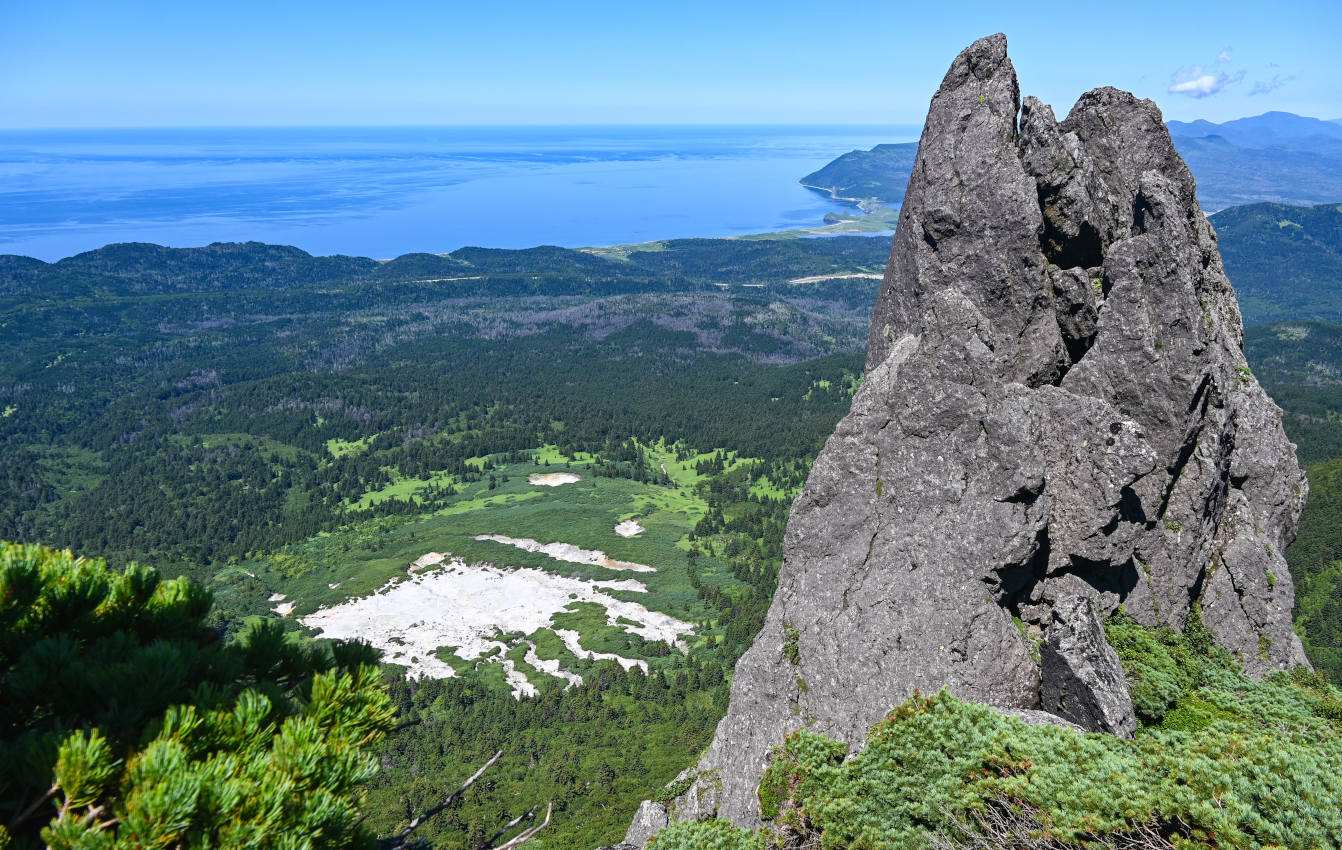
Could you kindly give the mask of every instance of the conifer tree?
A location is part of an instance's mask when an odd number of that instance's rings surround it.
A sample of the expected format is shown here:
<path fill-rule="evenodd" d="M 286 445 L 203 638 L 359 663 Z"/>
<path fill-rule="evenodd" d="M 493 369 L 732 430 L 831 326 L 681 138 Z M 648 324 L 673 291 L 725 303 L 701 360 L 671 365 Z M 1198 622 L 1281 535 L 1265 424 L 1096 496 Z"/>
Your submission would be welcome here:
<path fill-rule="evenodd" d="M 362 824 L 360 785 L 377 770 L 369 748 L 391 728 L 394 712 L 370 648 L 355 644 L 304 645 L 285 635 L 277 622 L 262 622 L 228 645 L 203 624 L 211 604 L 209 592 L 185 579 L 163 580 L 155 570 L 133 564 L 119 573 L 104 564 L 39 546 L 0 544 L 0 765 L 0 845 L 14 848 L 233 847 L 338 848 L 372 846 L 374 839 Z"/>

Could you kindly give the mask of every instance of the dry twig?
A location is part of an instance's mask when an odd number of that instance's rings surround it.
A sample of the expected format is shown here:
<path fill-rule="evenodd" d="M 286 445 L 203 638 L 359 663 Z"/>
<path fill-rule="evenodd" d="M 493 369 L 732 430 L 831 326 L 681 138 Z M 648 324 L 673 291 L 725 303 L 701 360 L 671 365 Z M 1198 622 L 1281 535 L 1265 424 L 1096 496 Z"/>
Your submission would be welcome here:
<path fill-rule="evenodd" d="M 500 759 L 504 751 L 500 750 L 441 803 L 413 818 L 407 828 L 395 837 L 384 838 L 379 841 L 379 846 L 385 850 L 403 850 L 420 844 L 420 840 L 410 841 L 411 834 L 431 818 L 443 811 L 459 800 L 462 794 L 474 784 L 483 774 Z M 547 808 L 546 816 L 541 823 L 524 831 L 504 844 L 491 848 L 491 850 L 511 850 L 533 837 L 551 823 L 552 807 L 551 803 Z M 515 818 L 498 831 L 491 843 L 535 813 L 534 808 L 526 813 Z"/>
<path fill-rule="evenodd" d="M 1031 804 L 1001 796 L 967 818 L 960 814 L 953 815 L 949 834 L 932 834 L 928 836 L 930 846 L 938 850 L 1077 850 L 1082 847 L 1110 850 L 1174 850 L 1174 846 L 1156 821 L 1145 822 L 1122 832 L 1101 835 L 1087 834 L 1079 841 L 1066 841 L 1054 836 L 1041 820 L 1039 809 Z M 1176 833 L 1186 831 L 1186 825 L 1181 823 L 1176 829 Z"/>

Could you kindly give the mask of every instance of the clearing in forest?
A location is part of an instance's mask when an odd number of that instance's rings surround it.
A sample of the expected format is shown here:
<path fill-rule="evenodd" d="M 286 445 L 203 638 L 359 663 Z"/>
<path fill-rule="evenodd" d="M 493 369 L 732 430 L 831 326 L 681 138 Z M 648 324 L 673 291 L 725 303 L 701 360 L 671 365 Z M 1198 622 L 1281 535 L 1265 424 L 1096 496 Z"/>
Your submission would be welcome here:
<path fill-rule="evenodd" d="M 320 610 L 301 619 L 303 625 L 318 631 L 322 637 L 363 640 L 384 651 L 386 662 L 406 667 L 410 677 L 448 678 L 458 674 L 458 664 L 484 658 L 502 663 L 517 640 L 508 636 L 529 635 L 556 626 L 555 616 L 586 603 L 604 608 L 606 624 L 648 640 L 678 645 L 682 635 L 693 633 L 692 625 L 633 602 L 615 598 L 609 592 L 645 593 L 645 585 L 633 580 L 599 582 L 569 578 L 530 568 L 508 570 L 454 559 L 443 568 L 386 586 L 374 594 Z M 647 667 L 646 661 L 626 658 L 615 653 L 597 653 L 581 646 L 578 630 L 554 629 L 574 656 L 617 660 L 625 666 Z M 514 694 L 535 693 L 526 677 L 515 675 L 516 664 L 505 664 Z"/>

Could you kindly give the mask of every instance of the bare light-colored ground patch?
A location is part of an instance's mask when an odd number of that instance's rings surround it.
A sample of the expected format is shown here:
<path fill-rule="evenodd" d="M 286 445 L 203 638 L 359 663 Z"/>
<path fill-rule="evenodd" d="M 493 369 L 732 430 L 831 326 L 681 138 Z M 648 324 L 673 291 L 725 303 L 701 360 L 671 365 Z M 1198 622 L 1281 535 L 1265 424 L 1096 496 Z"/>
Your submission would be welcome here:
<path fill-rule="evenodd" d="M 501 535 L 483 534 L 473 537 L 478 541 L 491 541 L 505 544 L 530 552 L 543 554 L 560 561 L 597 566 L 613 570 L 637 572 L 656 572 L 655 568 L 641 564 L 613 559 L 600 550 L 585 550 L 571 544 L 557 542 L 544 544 L 529 538 L 513 538 Z"/>
<path fill-rule="evenodd" d="M 421 556 L 410 565 L 409 571 L 413 572 L 441 564 L 446 558 L 445 554 L 434 552 L 430 552 Z"/>
<path fill-rule="evenodd" d="M 644 532 L 646 529 L 635 520 L 629 519 L 618 523 L 614 528 L 615 533 L 623 537 L 632 537 Z"/>
<path fill-rule="evenodd" d="M 530 683 L 525 674 L 518 670 L 511 658 L 502 657 L 496 660 L 504 669 L 506 681 L 514 697 L 519 698 L 523 696 L 535 696 L 538 692 L 534 685 Z"/>
<path fill-rule="evenodd" d="M 568 649 L 577 657 L 595 660 L 614 660 L 627 670 L 631 669 L 636 666 L 641 668 L 644 673 L 648 672 L 648 663 L 641 659 L 631 659 L 611 653 L 604 653 L 587 650 L 580 645 L 580 635 L 577 631 L 565 629 L 556 629 L 555 633 L 562 639 Z"/>
<path fill-rule="evenodd" d="M 562 577 L 529 567 L 506 571 L 487 564 L 470 564 L 455 558 L 441 568 L 390 583 L 372 595 L 322 609 L 300 620 L 326 638 L 363 640 L 384 651 L 386 661 L 405 666 L 410 677 L 448 678 L 456 675 L 452 666 L 434 655 L 440 647 L 453 647 L 460 660 L 477 659 L 497 648 L 498 652 L 490 661 L 502 664 L 515 697 L 533 692 L 524 675 L 502 656 L 508 648 L 496 637 L 502 633 L 531 634 L 542 628 L 551 628 L 553 616 L 575 602 L 597 603 L 606 609 L 608 624 L 652 640 L 681 646 L 680 636 L 692 633 L 694 626 L 638 604 L 617 599 L 605 591 L 647 592 L 644 584 L 632 579 L 596 582 Z M 564 641 L 578 657 L 612 658 L 625 666 L 646 666 L 646 662 L 581 649 L 574 631 Z M 526 660 L 536 668 L 572 681 L 540 659 L 532 660 L 533 650 Z"/>
<path fill-rule="evenodd" d="M 283 602 L 271 608 L 272 611 L 278 614 L 282 617 L 286 617 L 293 611 L 296 606 L 295 602 L 290 601 L 288 602 Z"/>
<path fill-rule="evenodd" d="M 849 279 L 868 279 L 879 280 L 883 278 L 883 274 L 871 273 L 853 273 L 851 274 L 837 274 L 821 275 L 792 279 L 788 281 L 791 284 L 804 284 L 820 282 L 828 280 Z"/>
<path fill-rule="evenodd" d="M 580 475 L 565 472 L 561 473 L 532 474 L 528 476 L 528 482 L 533 485 L 555 487 L 565 484 L 576 483 L 582 480 Z"/>
<path fill-rule="evenodd" d="M 528 642 L 528 648 L 524 660 L 535 668 L 555 677 L 566 680 L 565 689 L 584 683 L 581 676 L 561 668 L 558 659 L 540 659 L 536 652 L 535 645 Z"/>

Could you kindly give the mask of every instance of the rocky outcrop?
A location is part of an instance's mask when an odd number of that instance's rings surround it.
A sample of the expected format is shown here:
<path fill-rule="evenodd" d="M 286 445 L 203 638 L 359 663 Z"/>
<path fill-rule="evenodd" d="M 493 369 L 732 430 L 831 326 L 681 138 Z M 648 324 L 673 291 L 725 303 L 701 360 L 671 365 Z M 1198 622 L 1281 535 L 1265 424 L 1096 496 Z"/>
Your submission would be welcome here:
<path fill-rule="evenodd" d="M 1139 727 L 1118 654 L 1106 641 L 1102 623 L 1090 599 L 1083 597 L 1071 597 L 1054 603 L 1051 623 L 1040 646 L 1041 666 L 1041 703 L 1045 711 L 1070 721 L 1089 731 L 1103 732 L 1131 739 Z"/>
<path fill-rule="evenodd" d="M 666 808 L 661 804 L 651 801 L 643 801 L 636 813 L 623 841 L 621 846 L 642 847 L 650 837 L 668 825 L 668 816 Z"/>
<path fill-rule="evenodd" d="M 1033 97 L 1022 103 L 1003 35 L 981 39 L 956 58 L 931 104 L 872 324 L 866 378 L 792 508 L 777 594 L 756 643 L 737 665 L 729 709 L 698 768 L 715 776 L 716 813 L 741 825 L 759 824 L 756 785 L 773 746 L 802 724 L 859 745 L 868 727 L 916 690 L 940 690 L 1007 709 L 1037 709 L 1042 693 L 1087 727 L 1129 733 L 1123 689 L 1098 620 L 1120 607 L 1144 624 L 1182 628 L 1194 604 L 1214 637 L 1257 675 L 1305 661 L 1291 627 L 1292 583 L 1281 553 L 1293 538 L 1306 486 L 1274 406 L 1244 364 L 1240 314 L 1188 170 L 1175 152 L 1156 105 L 1108 87 L 1085 94 L 1062 123 Z M 1030 635 L 1048 635 L 1043 681 Z"/>

